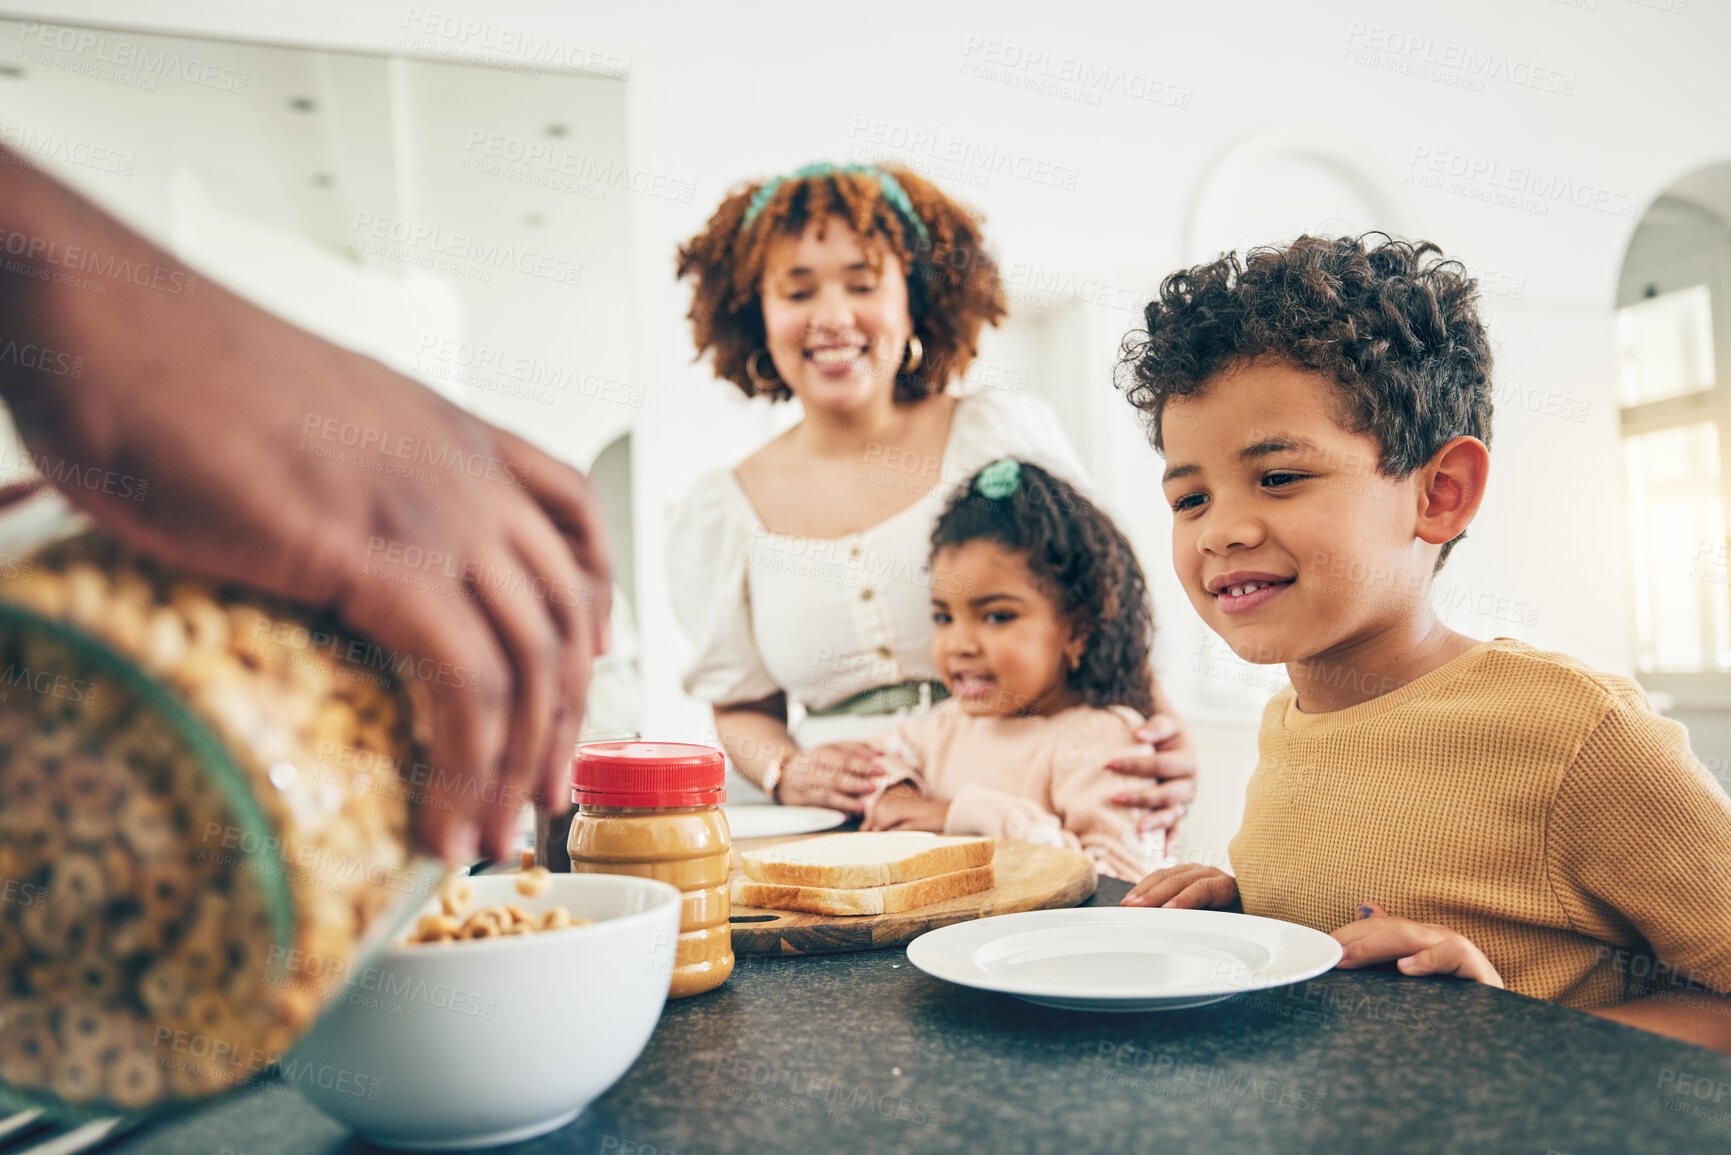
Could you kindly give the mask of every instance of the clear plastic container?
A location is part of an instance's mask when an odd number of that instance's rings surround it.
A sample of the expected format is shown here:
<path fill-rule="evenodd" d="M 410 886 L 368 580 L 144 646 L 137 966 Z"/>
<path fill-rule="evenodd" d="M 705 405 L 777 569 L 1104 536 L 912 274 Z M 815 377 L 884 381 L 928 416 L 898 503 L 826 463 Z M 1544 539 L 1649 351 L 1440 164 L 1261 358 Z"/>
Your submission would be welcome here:
<path fill-rule="evenodd" d="M 0 559 L 0 945 L 0 1110 L 45 1106 L 63 1117 L 153 1108 L 202 1097 L 260 1076 L 277 1063 L 353 976 L 360 962 L 433 892 L 440 868 L 410 851 L 411 792 L 399 773 L 415 763 L 409 697 L 402 683 L 338 626 L 282 601 L 189 577 L 145 559 L 91 530 Z"/>
<path fill-rule="evenodd" d="M 678 743 L 616 742 L 581 745 L 573 760 L 573 800 L 577 805 L 567 842 L 572 872 L 627 874 L 668 882 L 684 892 L 680 932 L 670 984 L 670 998 L 681 998 L 712 990 L 727 980 L 736 964 L 731 942 L 728 882 L 731 857 L 731 835 L 720 804 L 724 799 L 724 754 L 710 747 Z"/>

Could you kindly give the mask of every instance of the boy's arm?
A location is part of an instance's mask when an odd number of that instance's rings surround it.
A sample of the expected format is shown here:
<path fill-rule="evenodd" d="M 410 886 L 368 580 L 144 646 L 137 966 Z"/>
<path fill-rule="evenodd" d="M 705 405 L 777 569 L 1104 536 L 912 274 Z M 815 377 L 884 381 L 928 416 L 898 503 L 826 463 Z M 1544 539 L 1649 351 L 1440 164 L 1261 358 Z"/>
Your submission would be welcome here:
<path fill-rule="evenodd" d="M 1675 990 L 1662 994 L 1588 1012 L 1594 1015 L 1723 1052 L 1731 1054 L 1731 997 L 1705 991 Z"/>
<path fill-rule="evenodd" d="M 1594 1012 L 1600 1016 L 1731 1053 L 1731 917 L 1731 800 L 1688 750 L 1686 732 L 1680 724 L 1626 704 L 1609 712 L 1585 743 L 1558 791 L 1550 820 L 1550 857 L 1558 894 L 1577 929 L 1607 940 L 1604 925 L 1632 927 L 1681 985 Z"/>

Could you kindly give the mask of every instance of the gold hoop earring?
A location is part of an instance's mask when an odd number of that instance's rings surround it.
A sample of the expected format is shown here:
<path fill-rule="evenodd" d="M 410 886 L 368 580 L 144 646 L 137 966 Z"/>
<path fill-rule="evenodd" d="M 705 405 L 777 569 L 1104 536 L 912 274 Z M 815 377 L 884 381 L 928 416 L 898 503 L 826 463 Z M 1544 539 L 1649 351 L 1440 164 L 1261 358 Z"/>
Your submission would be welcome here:
<path fill-rule="evenodd" d="M 902 372 L 910 374 L 917 371 L 923 363 L 923 343 L 917 334 L 912 334 L 909 339 Z"/>
<path fill-rule="evenodd" d="M 769 351 L 766 346 L 748 357 L 746 368 L 748 376 L 758 393 L 770 393 L 783 384 L 774 374 L 773 356 L 770 359 L 770 372 L 767 376 L 761 372 L 758 366 L 759 358 L 769 356 Z"/>

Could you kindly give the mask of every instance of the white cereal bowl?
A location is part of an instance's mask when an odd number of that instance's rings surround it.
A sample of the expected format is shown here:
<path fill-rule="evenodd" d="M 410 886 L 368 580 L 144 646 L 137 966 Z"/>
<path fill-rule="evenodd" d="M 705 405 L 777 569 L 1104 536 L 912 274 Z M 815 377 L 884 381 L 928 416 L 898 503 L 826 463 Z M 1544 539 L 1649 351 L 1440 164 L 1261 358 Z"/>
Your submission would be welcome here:
<path fill-rule="evenodd" d="M 600 874 L 558 874 L 546 895 L 531 899 L 517 894 L 511 874 L 471 878 L 477 907 L 511 902 L 534 914 L 560 903 L 576 917 L 595 920 L 594 925 L 532 935 L 445 944 L 388 947 L 351 977 L 350 985 L 282 1066 L 282 1076 L 321 1110 L 379 1147 L 427 1151 L 491 1146 L 524 1140 L 567 1124 L 625 1073 L 646 1045 L 667 999 L 683 899 L 676 887 L 650 879 Z"/>

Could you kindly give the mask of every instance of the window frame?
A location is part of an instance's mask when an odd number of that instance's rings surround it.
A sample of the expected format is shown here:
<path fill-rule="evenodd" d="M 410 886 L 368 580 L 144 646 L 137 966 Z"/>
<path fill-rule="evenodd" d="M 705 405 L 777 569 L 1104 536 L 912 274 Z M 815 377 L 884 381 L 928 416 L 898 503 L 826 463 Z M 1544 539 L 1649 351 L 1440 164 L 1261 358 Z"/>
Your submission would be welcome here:
<path fill-rule="evenodd" d="M 1617 380 L 1620 455 L 1625 473 L 1625 493 L 1633 493 L 1627 473 L 1627 445 L 1630 438 L 1711 420 L 1718 425 L 1721 509 L 1727 548 L 1731 550 L 1731 242 L 1722 242 L 1679 257 L 1671 257 L 1637 271 L 1639 283 L 1656 287 L 1661 295 L 1705 284 L 1710 296 L 1710 321 L 1713 337 L 1713 384 L 1706 389 L 1631 406 L 1621 406 L 1621 380 Z M 1643 671 L 1637 660 L 1636 679 L 1648 691 L 1667 695 L 1678 709 L 1731 709 L 1731 671 Z M 1638 619 L 1630 622 L 1633 650 L 1641 654 Z M 1617 311 L 1639 301 L 1617 301 Z M 1631 562 L 1640 563 L 1630 539 Z M 1723 596 L 1731 597 L 1729 582 Z"/>

